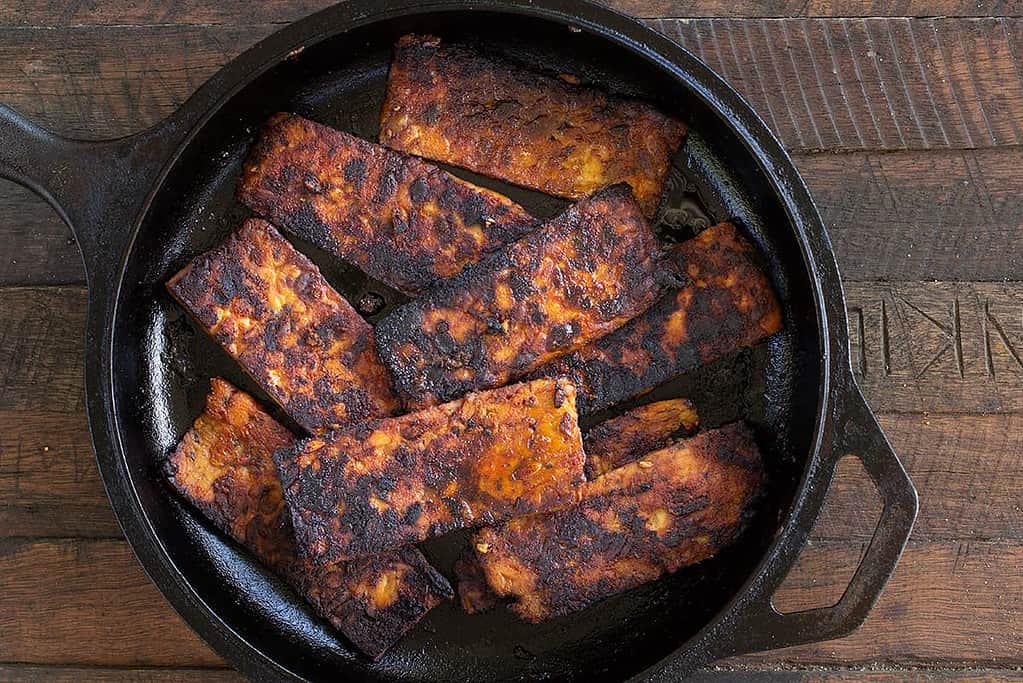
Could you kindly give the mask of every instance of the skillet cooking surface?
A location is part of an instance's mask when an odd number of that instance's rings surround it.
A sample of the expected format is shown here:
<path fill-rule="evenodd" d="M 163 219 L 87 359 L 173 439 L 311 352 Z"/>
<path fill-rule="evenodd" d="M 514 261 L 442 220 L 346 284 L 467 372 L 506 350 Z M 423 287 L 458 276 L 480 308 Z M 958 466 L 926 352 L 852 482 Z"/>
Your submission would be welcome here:
<path fill-rule="evenodd" d="M 729 602 L 756 567 L 793 499 L 811 450 L 818 405 L 822 353 L 811 278 L 786 216 L 755 160 L 721 120 L 667 73 L 608 40 L 539 19 L 507 14 L 438 12 L 377 23 L 313 45 L 267 72 L 241 90 L 209 120 L 177 160 L 155 196 L 128 257 L 115 315 L 113 373 L 119 433 L 141 504 L 175 564 L 204 602 L 244 639 L 298 675 L 316 679 L 349 675 L 408 680 L 623 677 L 639 672 L 679 648 Z M 224 539 L 161 484 L 157 465 L 201 412 L 210 377 L 221 376 L 252 393 L 279 418 L 282 414 L 217 345 L 204 336 L 165 292 L 162 284 L 191 258 L 219 242 L 249 214 L 233 197 L 241 164 L 263 121 L 278 110 L 292 111 L 374 141 L 393 41 L 407 31 L 432 32 L 449 41 L 469 42 L 550 73 L 572 73 L 618 92 L 642 97 L 687 120 L 692 130 L 675 163 L 672 185 L 657 226 L 666 240 L 686 239 L 697 229 L 727 218 L 735 218 L 760 247 L 784 308 L 785 330 L 765 344 L 689 374 L 639 400 L 683 395 L 695 401 L 705 429 L 743 417 L 754 427 L 769 470 L 768 493 L 751 529 L 720 557 L 575 614 L 536 626 L 520 622 L 503 609 L 469 618 L 454 602 L 434 609 L 411 634 L 375 665 L 363 658 L 236 545 Z M 319 265 L 330 282 L 354 304 L 368 291 L 383 295 L 388 305 L 373 321 L 403 300 L 401 296 L 303 242 L 286 236 Z M 551 216 L 566 203 L 458 170 L 457 175 L 506 193 L 539 216 Z M 426 555 L 448 576 L 465 537 L 457 534 L 425 544 Z"/>

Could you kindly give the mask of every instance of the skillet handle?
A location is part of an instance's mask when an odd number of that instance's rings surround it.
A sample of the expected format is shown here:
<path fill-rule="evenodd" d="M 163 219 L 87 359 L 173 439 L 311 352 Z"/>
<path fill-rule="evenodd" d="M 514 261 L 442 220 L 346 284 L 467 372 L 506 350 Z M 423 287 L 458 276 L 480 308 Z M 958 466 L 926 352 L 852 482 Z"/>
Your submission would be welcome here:
<path fill-rule="evenodd" d="M 122 252 L 132 224 L 152 183 L 181 138 L 181 121 L 169 120 L 137 135 L 106 141 L 85 141 L 66 138 L 39 127 L 8 106 L 0 105 L 0 177 L 11 180 L 30 189 L 50 204 L 74 233 L 82 253 L 90 288 L 101 271 L 105 273 Z"/>
<path fill-rule="evenodd" d="M 722 657 L 833 639 L 848 635 L 861 625 L 880 596 L 909 538 L 918 511 L 918 500 L 915 488 L 857 387 L 850 379 L 844 405 L 836 421 L 835 446 L 821 463 L 830 469 L 826 478 L 829 483 L 838 461 L 845 455 L 853 455 L 860 460 L 880 493 L 883 511 L 868 547 L 846 590 L 836 605 L 785 614 L 778 612 L 769 596 L 751 610 L 743 626 L 734 633 L 735 639 L 717 656 Z M 767 586 L 764 595 L 771 596 L 784 579 L 785 573 L 780 573 L 772 586 Z"/>

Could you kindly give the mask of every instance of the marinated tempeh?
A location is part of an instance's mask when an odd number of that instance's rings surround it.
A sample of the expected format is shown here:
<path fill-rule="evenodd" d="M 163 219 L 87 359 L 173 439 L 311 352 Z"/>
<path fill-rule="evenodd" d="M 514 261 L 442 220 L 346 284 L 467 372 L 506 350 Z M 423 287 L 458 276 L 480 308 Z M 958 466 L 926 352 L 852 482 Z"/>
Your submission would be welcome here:
<path fill-rule="evenodd" d="M 688 281 L 685 286 L 665 295 L 645 313 L 614 332 L 544 367 L 538 374 L 549 376 L 571 375 L 579 388 L 579 409 L 581 414 L 589 414 L 638 395 L 682 373 L 765 339 L 782 328 L 781 309 L 769 279 L 755 263 L 756 248 L 742 236 L 733 224 L 722 223 L 675 247 L 671 255 L 677 269 Z"/>
<path fill-rule="evenodd" d="M 505 196 L 464 181 L 424 161 L 292 114 L 279 114 L 270 120 L 245 166 L 238 197 L 252 209 L 300 237 L 360 267 L 364 272 L 409 295 L 418 295 L 439 280 L 455 276 L 467 263 L 472 263 L 534 229 L 539 222 Z"/>
<path fill-rule="evenodd" d="M 519 517 L 497 527 L 484 528 L 475 534 L 473 546 L 489 586 L 498 596 L 512 600 L 511 609 L 523 619 L 536 622 L 573 612 L 600 600 L 711 557 L 733 541 L 744 528 L 763 480 L 763 466 L 759 452 L 749 431 L 742 424 L 733 424 L 677 443 L 610 472 L 581 486 L 581 504 L 553 514 Z"/>
<path fill-rule="evenodd" d="M 541 228 L 480 263 L 471 266 L 422 297 L 395 310 L 376 326 L 377 346 L 394 379 L 396 389 L 408 406 L 419 407 L 455 399 L 469 391 L 499 386 L 620 327 L 654 303 L 662 292 L 659 243 L 626 185 L 616 185 L 574 205 Z"/>
<path fill-rule="evenodd" d="M 254 219 L 247 221 L 220 246 L 194 260 L 168 282 L 168 290 L 289 415 L 305 429 L 317 433 L 371 417 L 393 414 L 399 408 L 386 367 L 381 364 L 373 342 L 372 327 L 330 286 L 313 263 L 293 248 L 268 222 Z"/>
<path fill-rule="evenodd" d="M 295 449 L 275 454 L 302 552 L 317 562 L 330 562 L 417 542 L 455 529 L 494 523 L 518 515 L 559 508 L 572 503 L 576 485 L 583 480 L 583 450 L 575 410 L 575 388 L 570 381 L 545 379 L 467 396 L 460 400 L 399 417 L 365 422 L 346 432 L 301 441 Z"/>
<path fill-rule="evenodd" d="M 673 437 L 687 435 L 695 431 L 699 424 L 697 412 L 691 402 L 680 398 L 655 402 L 638 407 L 597 424 L 584 435 L 583 443 L 586 454 L 585 473 L 588 479 L 593 479 L 623 465 L 636 460 L 643 455 L 667 446 Z"/>
<path fill-rule="evenodd" d="M 420 620 L 427 611 L 453 594 L 449 584 L 414 547 L 320 567 L 299 559 L 291 521 L 285 510 L 281 487 L 271 453 L 294 444 L 294 436 L 259 407 L 251 397 L 223 380 L 213 379 L 205 410 L 163 465 L 170 485 L 219 528 L 255 554 L 258 559 L 283 578 L 311 603 L 317 613 L 345 634 L 362 652 L 377 658 Z"/>
<path fill-rule="evenodd" d="M 387 96 L 381 115 L 380 140 L 385 145 L 427 158 L 443 161 L 551 194 L 577 200 L 607 186 L 624 181 L 631 185 L 646 216 L 652 216 L 658 207 L 672 158 L 686 134 L 686 125 L 644 103 L 615 96 L 530 71 L 501 60 L 489 58 L 468 47 L 444 44 L 433 36 L 406 35 L 399 40 L 389 74 Z"/>

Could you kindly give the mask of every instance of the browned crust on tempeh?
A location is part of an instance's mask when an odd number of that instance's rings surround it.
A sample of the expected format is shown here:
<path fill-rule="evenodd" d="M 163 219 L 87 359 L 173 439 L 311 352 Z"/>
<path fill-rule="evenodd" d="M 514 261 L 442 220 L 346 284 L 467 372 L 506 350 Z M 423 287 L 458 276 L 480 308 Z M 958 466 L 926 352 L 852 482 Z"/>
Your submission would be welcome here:
<path fill-rule="evenodd" d="M 625 185 L 616 185 L 576 204 L 537 230 L 484 261 L 467 267 L 459 276 L 445 282 L 421 298 L 395 310 L 377 325 L 375 335 L 381 357 L 392 371 L 398 393 L 413 408 L 454 399 L 469 391 L 499 386 L 616 329 L 654 303 L 662 291 L 658 274 L 661 252 L 658 241 Z"/>
<path fill-rule="evenodd" d="M 511 610 L 527 621 L 536 622 L 573 612 L 600 600 L 711 557 L 733 541 L 743 529 L 762 484 L 763 468 L 760 454 L 749 431 L 738 423 L 677 443 L 610 472 L 580 487 L 581 504 L 559 512 L 515 518 L 501 526 L 484 528 L 475 534 L 473 547 L 489 585 L 498 596 L 512 600 Z"/>
<path fill-rule="evenodd" d="M 378 658 L 440 601 L 452 597 L 451 585 L 412 547 L 350 562 L 319 566 L 301 560 L 298 555 L 291 520 L 285 510 L 281 487 L 271 453 L 294 444 L 294 436 L 259 407 L 251 397 L 221 379 L 213 379 L 205 410 L 163 465 L 169 484 L 220 529 L 255 554 L 258 559 L 282 577 L 310 602 L 316 612 L 345 634 L 362 652 Z"/>
<path fill-rule="evenodd" d="M 491 176 L 562 197 L 578 200 L 608 185 L 626 181 L 632 186 L 645 214 L 652 217 L 660 201 L 672 157 L 685 137 L 686 125 L 643 102 L 612 96 L 591 87 L 581 87 L 484 56 L 469 47 L 443 44 L 436 37 L 408 35 L 399 40 L 389 74 L 387 96 L 381 115 L 380 140 L 385 145 L 424 157 L 458 165 Z"/>
<path fill-rule="evenodd" d="M 399 408 L 387 371 L 381 364 L 373 342 L 371 326 L 325 280 L 315 265 L 288 243 L 269 223 L 251 218 L 215 249 L 195 259 L 167 283 L 168 290 L 256 381 L 302 427 L 315 433 L 371 417 L 393 414 Z"/>
<path fill-rule="evenodd" d="M 699 422 L 697 413 L 692 403 L 686 399 L 680 398 L 655 402 L 638 407 L 597 424 L 586 433 L 583 440 L 586 457 L 585 473 L 588 479 L 593 479 L 623 465 L 638 459 L 643 455 L 667 446 L 674 437 L 688 435 L 697 429 Z"/>
<path fill-rule="evenodd" d="M 551 376 L 571 375 L 579 388 L 579 409 L 581 414 L 589 414 L 638 395 L 686 371 L 762 341 L 782 328 L 781 308 L 769 279 L 756 263 L 757 249 L 730 223 L 722 223 L 704 231 L 697 237 L 675 246 L 669 257 L 688 282 L 685 286 L 665 295 L 645 313 L 610 334 L 542 368 L 537 374 Z"/>
<path fill-rule="evenodd" d="M 501 388 L 396 418 L 368 421 L 345 432 L 303 441 L 295 449 L 276 453 L 286 496 L 302 551 L 317 562 L 329 562 L 416 542 L 456 529 L 492 523 L 518 515 L 561 507 L 572 502 L 576 485 L 583 480 L 583 451 L 574 405 L 575 389 L 570 381 L 548 379 Z"/>
<path fill-rule="evenodd" d="M 471 184 L 421 160 L 292 114 L 278 114 L 268 122 L 244 169 L 237 196 L 252 209 L 291 232 L 357 266 L 375 278 L 407 294 L 418 295 L 439 280 L 456 275 L 465 265 L 479 260 L 535 228 L 539 222 L 504 195 Z"/>

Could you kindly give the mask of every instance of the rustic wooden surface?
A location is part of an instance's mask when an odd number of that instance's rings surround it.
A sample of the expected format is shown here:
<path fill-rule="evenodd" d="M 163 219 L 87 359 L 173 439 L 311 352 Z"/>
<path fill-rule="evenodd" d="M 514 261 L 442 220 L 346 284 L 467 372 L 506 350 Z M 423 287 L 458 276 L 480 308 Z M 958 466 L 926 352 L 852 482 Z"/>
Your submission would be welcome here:
<path fill-rule="evenodd" d="M 1023 185 L 1023 0 L 772 0 L 744 3 L 727 0 L 616 0 L 612 3 L 689 47 L 740 89 L 789 148 L 826 217 L 846 284 L 853 361 L 867 397 L 919 488 L 922 508 L 915 535 L 883 598 L 861 630 L 845 639 L 723 661 L 696 677 L 701 681 L 739 681 L 757 673 L 764 681 L 977 681 L 1023 679 Z M 166 604 L 132 557 L 107 504 L 90 449 L 82 392 L 83 273 L 72 235 L 51 210 L 23 189 L 0 182 L 0 681 L 238 680 Z M 4 0 L 0 5 L 0 99 L 59 132 L 93 138 L 127 134 L 160 120 L 229 58 L 278 27 L 330 3 L 326 0 L 67 2 L 52 0 Z M 845 461 L 813 540 L 776 599 L 784 610 L 828 604 L 840 594 L 868 539 L 878 508 L 858 464 Z"/>

